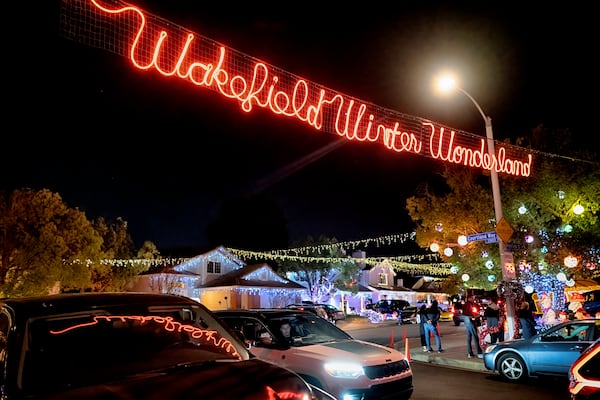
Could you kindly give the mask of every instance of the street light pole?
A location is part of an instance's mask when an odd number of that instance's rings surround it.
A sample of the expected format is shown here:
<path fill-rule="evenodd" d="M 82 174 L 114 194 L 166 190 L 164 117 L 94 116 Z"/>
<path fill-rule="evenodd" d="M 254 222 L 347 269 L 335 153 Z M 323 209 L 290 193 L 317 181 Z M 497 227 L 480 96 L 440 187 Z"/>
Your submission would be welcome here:
<path fill-rule="evenodd" d="M 515 329 L 515 305 L 507 271 L 508 264 L 512 265 L 513 259 L 512 255 L 508 250 L 499 234 L 498 238 L 500 262 L 502 270 L 502 278 L 505 290 L 507 320 L 509 333 L 508 338 L 513 340 Z M 466 91 L 460 87 L 455 85 L 453 80 L 451 81 L 446 80 L 444 83 L 447 87 L 450 84 L 461 92 L 471 100 L 485 121 L 485 125 L 488 151 L 491 159 L 495 159 L 495 150 L 491 116 L 487 116 L 474 98 Z M 503 219 L 500 188 L 497 169 L 495 167 L 490 170 L 496 225 Z"/>

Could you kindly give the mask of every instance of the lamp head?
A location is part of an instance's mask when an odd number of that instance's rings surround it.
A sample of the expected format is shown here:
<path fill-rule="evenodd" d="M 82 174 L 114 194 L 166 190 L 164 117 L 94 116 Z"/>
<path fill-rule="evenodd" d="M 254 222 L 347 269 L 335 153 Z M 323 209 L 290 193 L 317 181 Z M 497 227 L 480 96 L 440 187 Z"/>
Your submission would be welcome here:
<path fill-rule="evenodd" d="M 457 90 L 458 86 L 457 85 L 456 79 L 453 74 L 446 72 L 439 75 L 434 78 L 434 88 L 440 93 L 449 93 L 453 91 Z"/>

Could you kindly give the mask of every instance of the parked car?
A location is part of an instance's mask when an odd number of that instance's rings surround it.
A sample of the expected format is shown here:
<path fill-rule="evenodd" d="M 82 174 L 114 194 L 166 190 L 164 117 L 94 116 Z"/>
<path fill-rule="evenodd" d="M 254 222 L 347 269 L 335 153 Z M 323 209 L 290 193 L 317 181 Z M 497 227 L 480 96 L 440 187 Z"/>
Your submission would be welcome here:
<path fill-rule="evenodd" d="M 322 392 L 314 390 L 294 372 L 259 359 L 248 352 L 238 336 L 233 334 L 203 305 L 187 297 L 153 293 L 76 293 L 0 300 L 0 391 L 2 399 L 144 399 L 148 400 L 179 399 L 241 399 L 292 398 L 333 399 Z"/>
<path fill-rule="evenodd" d="M 448 305 L 439 305 L 440 313 L 440 321 L 447 322 L 454 321 L 454 312 L 452 311 L 452 307 Z"/>
<path fill-rule="evenodd" d="M 400 315 L 400 312 L 407 307 L 412 306 L 407 300 L 397 299 L 392 300 L 380 300 L 373 305 L 372 308 L 376 312 L 384 314 L 393 314 L 394 312 Z"/>
<path fill-rule="evenodd" d="M 569 369 L 582 352 L 600 337 L 600 319 L 591 319 L 579 320 L 575 319 L 563 322 L 553 326 L 539 333 L 528 339 L 517 339 L 488 345 L 485 350 L 484 357 L 484 365 L 486 369 L 498 372 L 503 379 L 515 382 L 524 381 L 530 377 L 542 375 L 551 375 L 567 377 Z"/>
<path fill-rule="evenodd" d="M 322 308 L 325 312 L 330 322 L 335 323 L 339 320 L 344 320 L 346 317 L 345 313 L 334 306 L 327 304 L 316 303 L 310 302 L 304 302 L 300 304 L 291 304 L 286 306 L 286 308 L 291 308 L 309 311 L 319 315 L 317 311 L 318 308 Z"/>
<path fill-rule="evenodd" d="M 598 339 L 584 351 L 571 366 L 568 373 L 570 400 L 590 400 L 600 398 L 600 339 Z"/>
<path fill-rule="evenodd" d="M 463 308 L 464 304 L 460 302 L 455 302 L 450 309 L 450 311 L 452 314 L 452 320 L 455 326 L 459 326 L 464 321 Z M 480 315 L 475 319 L 477 319 L 476 324 L 480 324 L 484 309 L 480 303 L 474 303 L 472 312 L 476 315 Z"/>
<path fill-rule="evenodd" d="M 248 344 L 252 353 L 262 359 L 295 371 L 309 383 L 326 391 L 339 399 L 376 399 L 381 400 L 410 398 L 413 392 L 412 369 L 409 361 L 402 352 L 389 347 L 355 339 L 343 330 L 310 312 L 292 309 L 243 309 L 231 310 L 214 311 L 232 330 L 238 332 Z M 291 325 L 291 342 L 283 336 L 279 327 L 286 322 Z"/>
<path fill-rule="evenodd" d="M 398 321 L 402 324 L 413 324 L 417 323 L 417 318 L 418 308 L 415 306 L 409 305 L 400 311 L 400 321 Z"/>

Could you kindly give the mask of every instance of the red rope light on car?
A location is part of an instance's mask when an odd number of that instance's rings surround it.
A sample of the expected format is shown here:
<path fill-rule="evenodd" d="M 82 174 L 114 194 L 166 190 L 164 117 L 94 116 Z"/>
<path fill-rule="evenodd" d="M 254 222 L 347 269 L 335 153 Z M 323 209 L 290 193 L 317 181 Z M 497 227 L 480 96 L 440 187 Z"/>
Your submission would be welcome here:
<path fill-rule="evenodd" d="M 61 330 L 50 330 L 50 334 L 59 335 L 73 330 L 96 325 L 103 321 L 108 322 L 115 320 L 123 322 L 132 321 L 137 321 L 142 325 L 151 321 L 157 324 L 163 324 L 166 331 L 177 332 L 183 332 L 188 333 L 193 339 L 201 339 L 214 346 L 222 349 L 233 356 L 241 359 L 240 355 L 230 341 L 221 337 L 217 339 L 217 331 L 204 329 L 174 321 L 172 317 L 150 316 L 116 316 L 113 315 L 109 316 L 94 316 L 92 322 L 74 325 Z"/>

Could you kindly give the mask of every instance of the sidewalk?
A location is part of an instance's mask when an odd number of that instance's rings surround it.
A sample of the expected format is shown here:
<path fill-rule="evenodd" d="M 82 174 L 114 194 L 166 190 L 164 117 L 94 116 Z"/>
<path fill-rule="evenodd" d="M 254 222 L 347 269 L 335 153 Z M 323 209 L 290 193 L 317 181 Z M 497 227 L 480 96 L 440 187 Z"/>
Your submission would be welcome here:
<path fill-rule="evenodd" d="M 464 335 L 456 334 L 442 334 L 441 339 L 442 343 L 443 353 L 429 353 L 423 352 L 420 342 L 420 338 L 408 338 L 409 350 L 411 361 L 430 363 L 438 365 L 489 373 L 492 373 L 484 367 L 483 359 L 475 358 L 468 358 L 466 347 L 466 340 Z M 405 344 L 401 340 L 396 342 L 394 347 L 401 352 L 405 352 Z M 435 350 L 435 339 L 431 338 L 433 345 Z"/>
<path fill-rule="evenodd" d="M 475 358 L 468 358 L 466 347 L 466 338 L 463 332 L 446 333 L 442 332 L 441 339 L 444 352 L 440 353 L 435 352 L 431 353 L 423 352 L 419 337 L 395 337 L 394 344 L 394 348 L 404 353 L 408 352 L 409 358 L 413 362 L 421 362 L 434 364 L 442 366 L 470 370 L 479 372 L 492 373 L 484 367 L 483 359 Z M 350 324 L 339 323 L 340 328 L 351 331 L 353 329 L 363 328 L 370 324 L 357 322 Z M 431 338 L 432 347 L 435 349 L 435 339 Z M 394 321 L 390 326 L 397 325 Z M 408 341 L 408 351 L 406 347 Z"/>

